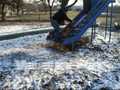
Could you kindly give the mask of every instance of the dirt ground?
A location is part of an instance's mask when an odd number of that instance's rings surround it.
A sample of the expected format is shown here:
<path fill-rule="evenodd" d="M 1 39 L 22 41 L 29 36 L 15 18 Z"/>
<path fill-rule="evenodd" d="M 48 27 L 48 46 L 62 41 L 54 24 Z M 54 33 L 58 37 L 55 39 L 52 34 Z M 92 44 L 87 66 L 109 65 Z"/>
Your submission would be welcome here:
<path fill-rule="evenodd" d="M 24 22 L 18 22 L 20 21 L 16 22 L 18 21 L 12 21 L 8 22 L 10 21 L 6 21 L 4 22 L 0 22 L 0 26 L 11 25 L 50 25 L 50 22 L 38 22 L 34 21 L 28 22 L 30 21 L 26 22 L 28 21 Z"/>

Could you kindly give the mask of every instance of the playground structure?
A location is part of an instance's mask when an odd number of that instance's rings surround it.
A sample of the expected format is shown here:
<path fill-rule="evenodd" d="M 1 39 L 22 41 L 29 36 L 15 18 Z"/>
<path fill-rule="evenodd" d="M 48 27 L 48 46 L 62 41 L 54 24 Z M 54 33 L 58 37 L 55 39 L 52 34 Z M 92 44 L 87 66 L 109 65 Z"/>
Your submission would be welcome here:
<path fill-rule="evenodd" d="M 91 28 L 92 26 L 92 31 L 91 35 L 93 36 L 94 32 L 95 34 L 96 21 L 97 17 L 101 15 L 103 13 L 101 12 L 106 12 L 106 18 L 105 33 L 105 38 L 108 30 L 109 32 L 109 42 L 111 39 L 111 34 L 113 27 L 112 18 L 113 14 L 112 16 L 113 10 L 113 3 L 116 1 L 112 0 L 90 0 L 92 1 L 91 3 L 92 5 L 90 6 L 92 6 L 90 10 L 87 14 L 85 14 L 81 13 L 85 11 L 82 11 L 74 18 L 70 24 L 69 24 L 61 31 L 58 30 L 59 32 L 54 31 L 50 32 L 51 33 L 47 36 L 51 36 L 53 37 L 48 40 L 50 40 L 58 43 L 65 46 L 75 46 L 80 42 L 81 42 L 83 34 L 89 29 L 87 28 Z M 111 8 L 110 13 L 108 10 L 109 4 L 111 4 Z M 91 40 L 91 42 L 93 38 L 92 36 Z M 110 19 L 109 21 L 108 23 L 108 19 Z"/>

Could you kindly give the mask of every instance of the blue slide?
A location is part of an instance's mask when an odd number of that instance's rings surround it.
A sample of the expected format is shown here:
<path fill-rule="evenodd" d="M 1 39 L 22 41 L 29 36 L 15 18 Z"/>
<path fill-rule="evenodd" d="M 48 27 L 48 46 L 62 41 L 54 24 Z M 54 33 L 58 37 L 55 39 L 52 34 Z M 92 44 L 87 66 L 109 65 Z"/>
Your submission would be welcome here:
<path fill-rule="evenodd" d="M 64 39 L 63 42 L 64 45 L 68 45 L 78 41 L 80 40 L 82 36 L 87 30 L 89 28 L 95 23 L 96 19 L 99 15 L 101 15 L 102 12 L 106 10 L 109 5 L 109 4 L 113 2 L 113 0 L 97 0 L 97 1 L 91 9 L 88 14 L 82 16 L 81 13 L 79 14 L 78 15 L 73 21 L 71 24 L 72 28 L 72 32 L 69 34 L 71 34 L 70 37 Z"/>

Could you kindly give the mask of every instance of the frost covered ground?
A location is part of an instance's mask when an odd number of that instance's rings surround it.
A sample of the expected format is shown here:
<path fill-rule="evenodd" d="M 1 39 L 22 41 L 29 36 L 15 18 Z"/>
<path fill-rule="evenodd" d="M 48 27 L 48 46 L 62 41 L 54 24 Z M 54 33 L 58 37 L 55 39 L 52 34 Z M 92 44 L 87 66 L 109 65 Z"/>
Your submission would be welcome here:
<path fill-rule="evenodd" d="M 111 34 L 113 35 L 111 43 L 106 43 L 104 42 L 108 39 L 105 39 L 97 34 L 96 33 L 96 38 L 93 42 L 95 46 L 89 45 L 86 46 L 88 47 L 81 48 L 77 51 L 64 53 L 45 48 L 41 47 L 41 44 L 44 44 L 48 42 L 44 39 L 46 38 L 46 34 L 30 36 L 23 37 L 15 39 L 10 40 L 0 41 L 0 90 L 116 90 L 120 90 L 120 37 L 118 33 L 116 34 Z"/>
<path fill-rule="evenodd" d="M 48 23 L 34 23 L 36 22 L 30 23 L 17 23 L 17 22 L 13 24 L 12 22 L 10 26 L 10 23 L 7 23 L 3 24 L 5 23 L 0 23 L 0 35 L 12 33 L 21 32 L 25 31 L 29 31 L 33 29 L 38 29 L 46 27 L 49 27 L 51 25 Z"/>

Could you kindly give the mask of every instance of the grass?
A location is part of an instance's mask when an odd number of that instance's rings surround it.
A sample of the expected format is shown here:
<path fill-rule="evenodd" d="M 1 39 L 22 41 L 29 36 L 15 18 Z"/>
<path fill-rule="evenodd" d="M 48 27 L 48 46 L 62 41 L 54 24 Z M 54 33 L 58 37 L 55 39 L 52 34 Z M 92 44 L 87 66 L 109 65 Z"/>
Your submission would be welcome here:
<path fill-rule="evenodd" d="M 106 21 L 106 17 L 98 17 L 97 20 L 97 22 L 102 23 L 100 24 L 105 25 Z M 117 22 L 120 24 L 120 17 L 113 17 L 113 25 L 116 21 Z M 109 19 L 110 19 L 110 18 L 109 17 Z"/>
<path fill-rule="evenodd" d="M 48 21 L 49 19 L 49 15 L 47 14 L 42 15 L 44 14 L 24 14 L 26 15 L 18 16 L 7 17 L 6 20 L 13 20 L 14 22 L 14 20 L 27 21 L 33 21 L 31 20 L 36 21 Z"/>
<path fill-rule="evenodd" d="M 101 25 L 105 25 L 106 23 L 106 16 L 102 15 L 104 16 L 100 16 L 97 18 L 97 22 L 101 24 Z M 66 14 L 72 19 L 80 12 L 74 11 L 70 11 Z M 118 13 L 117 15 L 113 16 L 113 23 L 118 22 L 120 25 L 120 14 Z"/>
<path fill-rule="evenodd" d="M 44 13 L 46 12 L 37 12 L 39 13 L 25 14 L 21 16 L 8 16 L 7 15 L 6 20 L 13 21 L 17 21 L 15 20 L 22 21 L 49 21 L 49 12 Z M 69 11 L 67 14 L 69 18 L 73 19 L 78 13 L 79 12 L 73 11 Z M 54 13 L 54 12 L 53 11 L 53 13 Z"/>
<path fill-rule="evenodd" d="M 37 14 L 39 15 L 24 15 L 17 18 L 20 20 L 41 20 L 39 21 L 49 20 L 49 15 L 44 14 L 46 15 L 41 15 Z"/>
<path fill-rule="evenodd" d="M 15 21 L 13 20 L 24 21 L 41 21 L 41 22 L 45 21 L 49 22 L 49 12 L 37 12 L 39 13 L 27 14 L 20 16 L 15 16 L 7 17 L 6 20 Z M 73 19 L 79 12 L 77 11 L 68 11 L 68 13 L 67 14 L 69 18 Z M 104 24 L 105 24 L 106 21 L 106 17 L 104 16 L 99 16 L 101 17 L 97 18 L 97 22 Z M 117 14 L 117 15 L 113 17 L 113 22 L 119 22 L 120 24 L 120 14 Z"/>
<path fill-rule="evenodd" d="M 76 17 L 79 12 L 75 11 L 74 11 L 69 11 L 67 14 L 69 18 L 74 19 L 75 15 Z"/>

